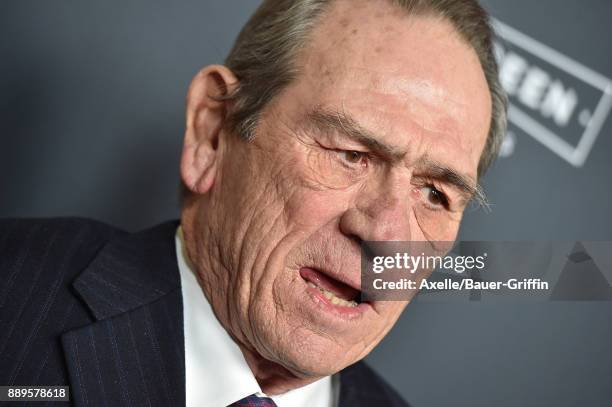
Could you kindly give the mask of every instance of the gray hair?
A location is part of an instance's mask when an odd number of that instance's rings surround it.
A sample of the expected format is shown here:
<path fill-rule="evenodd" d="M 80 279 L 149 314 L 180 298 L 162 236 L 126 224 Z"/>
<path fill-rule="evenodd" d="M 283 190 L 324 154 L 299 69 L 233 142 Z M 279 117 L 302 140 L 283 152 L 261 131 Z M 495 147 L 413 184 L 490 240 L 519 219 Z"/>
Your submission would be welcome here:
<path fill-rule="evenodd" d="M 226 66 L 233 71 L 239 82 L 234 91 L 225 98 L 234 102 L 227 121 L 231 130 L 247 140 L 254 137 L 259 117 L 266 106 L 280 91 L 297 77 L 299 68 L 296 64 L 298 54 L 305 46 L 308 36 L 325 10 L 335 0 L 264 0 L 243 28 L 225 62 Z M 476 0 L 385 0 L 414 14 L 439 16 L 450 21 L 462 38 L 475 50 L 485 75 L 492 100 L 492 114 L 489 133 L 478 166 L 478 178 L 482 176 L 496 158 L 505 132 L 507 99 L 498 77 L 498 69 L 493 50 L 493 34 L 488 15 Z"/>

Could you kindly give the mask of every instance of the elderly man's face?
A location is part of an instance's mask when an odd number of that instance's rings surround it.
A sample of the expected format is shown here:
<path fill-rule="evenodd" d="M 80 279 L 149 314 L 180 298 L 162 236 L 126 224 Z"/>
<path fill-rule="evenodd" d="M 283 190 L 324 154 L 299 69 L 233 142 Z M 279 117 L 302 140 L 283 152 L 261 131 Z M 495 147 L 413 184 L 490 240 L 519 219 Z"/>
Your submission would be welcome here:
<path fill-rule="evenodd" d="M 195 223 L 190 239 L 195 242 L 191 260 L 200 265 L 200 275 L 214 282 L 209 296 L 217 315 L 237 341 L 268 360 L 281 364 L 296 375 L 313 377 L 331 374 L 364 357 L 391 328 L 408 302 L 359 303 L 360 267 L 360 240 L 455 240 L 466 199 L 466 189 L 456 185 L 456 176 L 475 186 L 479 161 L 489 128 L 491 102 L 486 81 L 475 52 L 463 42 L 448 21 L 427 17 L 410 17 L 383 2 L 338 1 L 318 26 L 299 60 L 300 74 L 263 112 L 253 141 L 248 143 L 222 131 L 217 148 L 217 168 L 211 190 L 201 197 Z M 203 262 L 205 257 L 213 257 L 215 261 Z"/>

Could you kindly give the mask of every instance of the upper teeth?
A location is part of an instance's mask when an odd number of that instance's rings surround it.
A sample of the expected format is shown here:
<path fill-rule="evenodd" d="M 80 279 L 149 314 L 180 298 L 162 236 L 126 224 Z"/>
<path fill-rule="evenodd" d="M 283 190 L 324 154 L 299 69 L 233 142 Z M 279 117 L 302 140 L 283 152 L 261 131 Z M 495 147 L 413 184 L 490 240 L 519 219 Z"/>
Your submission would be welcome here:
<path fill-rule="evenodd" d="M 321 291 L 324 296 L 329 299 L 332 304 L 341 306 L 350 307 L 355 307 L 359 304 L 355 301 L 351 300 L 347 300 L 337 297 L 334 293 L 323 288 L 317 286 L 311 282 L 307 282 L 308 286 L 311 287 L 316 288 Z"/>

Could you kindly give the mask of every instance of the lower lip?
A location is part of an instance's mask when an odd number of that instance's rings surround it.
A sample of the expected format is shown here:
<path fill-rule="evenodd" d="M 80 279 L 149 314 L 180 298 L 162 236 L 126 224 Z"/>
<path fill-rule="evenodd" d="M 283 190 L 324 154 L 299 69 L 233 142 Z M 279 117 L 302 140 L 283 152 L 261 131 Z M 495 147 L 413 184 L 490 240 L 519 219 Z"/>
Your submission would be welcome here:
<path fill-rule="evenodd" d="M 367 302 L 363 302 L 354 307 L 350 307 L 333 304 L 317 287 L 313 287 L 306 285 L 306 291 L 314 301 L 317 306 L 327 312 L 346 320 L 350 320 L 362 317 L 364 313 L 372 308 L 371 304 Z M 304 280 L 307 285 L 308 281 Z"/>
<path fill-rule="evenodd" d="M 345 319 L 353 319 L 361 317 L 367 310 L 371 309 L 371 305 L 369 303 L 363 302 L 354 307 L 347 307 L 334 304 L 326 297 L 323 294 L 318 288 L 308 286 L 307 291 L 319 307 L 328 312 Z"/>

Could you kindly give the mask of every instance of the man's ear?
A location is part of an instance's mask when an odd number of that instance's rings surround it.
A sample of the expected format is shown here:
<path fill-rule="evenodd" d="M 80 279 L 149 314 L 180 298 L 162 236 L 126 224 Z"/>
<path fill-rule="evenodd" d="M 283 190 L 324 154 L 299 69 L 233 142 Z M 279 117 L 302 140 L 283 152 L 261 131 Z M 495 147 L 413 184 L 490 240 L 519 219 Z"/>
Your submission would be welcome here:
<path fill-rule="evenodd" d="M 193 79 L 190 86 L 187 99 L 186 129 L 181 160 L 181 177 L 183 182 L 190 191 L 197 194 L 204 194 L 211 188 L 214 182 L 218 164 L 218 143 L 220 133 L 224 126 L 227 114 L 228 101 L 224 100 L 225 96 L 234 89 L 238 82 L 236 77 L 227 67 L 219 65 L 211 65 L 201 70 Z"/>

